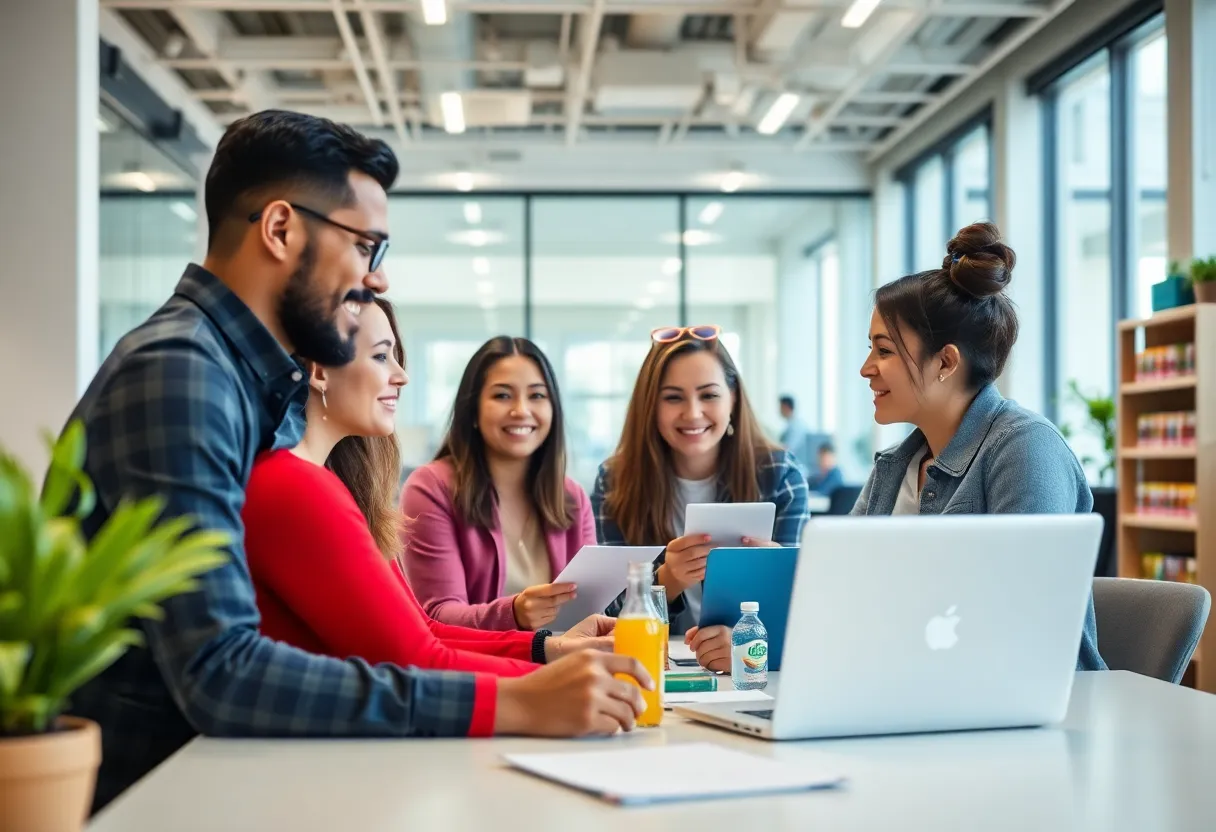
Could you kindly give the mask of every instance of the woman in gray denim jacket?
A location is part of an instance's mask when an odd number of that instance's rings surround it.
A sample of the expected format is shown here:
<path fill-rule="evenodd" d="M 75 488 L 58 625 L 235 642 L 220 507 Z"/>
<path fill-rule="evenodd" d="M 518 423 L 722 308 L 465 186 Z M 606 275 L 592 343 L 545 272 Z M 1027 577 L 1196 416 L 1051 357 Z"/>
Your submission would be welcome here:
<path fill-rule="evenodd" d="M 1019 514 L 1089 513 L 1094 502 L 1080 463 L 1055 427 L 1048 420 L 1003 398 L 995 386 L 1018 334 L 1017 315 L 1005 291 L 1015 262 L 1014 252 L 1002 243 L 997 227 L 986 223 L 964 227 L 948 245 L 942 268 L 901 278 L 878 289 L 870 332 L 871 351 L 861 371 L 874 393 L 875 419 L 879 424 L 912 423 L 917 429 L 902 443 L 877 455 L 873 472 L 852 512 L 856 515 Z M 1106 670 L 1097 648 L 1096 623 L 1091 595 L 1076 665 L 1079 670 Z"/>

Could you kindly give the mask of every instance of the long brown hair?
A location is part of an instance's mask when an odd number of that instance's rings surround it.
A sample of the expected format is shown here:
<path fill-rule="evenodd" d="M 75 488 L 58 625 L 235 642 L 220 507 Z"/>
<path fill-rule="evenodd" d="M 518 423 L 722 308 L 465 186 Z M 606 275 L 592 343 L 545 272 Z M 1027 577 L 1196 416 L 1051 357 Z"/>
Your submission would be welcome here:
<path fill-rule="evenodd" d="M 754 502 L 760 499 L 757 460 L 776 449 L 764 435 L 754 414 L 736 366 L 721 340 L 703 341 L 686 336 L 673 343 L 653 343 L 638 375 L 628 408 L 620 442 L 614 455 L 608 462 L 609 487 L 605 497 L 605 507 L 630 545 L 654 545 L 668 542 L 678 535 L 670 524 L 676 497 L 676 479 L 670 448 L 660 435 L 657 423 L 657 413 L 662 382 L 668 368 L 675 358 L 700 351 L 714 355 L 722 366 L 728 387 L 735 397 L 730 419 L 735 431 L 722 437 L 718 456 L 717 480 L 732 502 Z"/>
<path fill-rule="evenodd" d="M 399 445 L 395 434 L 386 436 L 348 436 L 338 442 L 326 461 L 326 465 L 347 487 L 365 518 L 378 547 L 386 559 L 396 559 L 402 548 L 401 532 L 402 518 L 396 503 L 396 494 L 401 468 Z M 395 340 L 393 355 L 400 367 L 405 367 L 405 354 L 392 304 L 385 299 L 376 298 L 375 303 L 386 315 Z"/>
<path fill-rule="evenodd" d="M 489 468 L 484 440 L 476 427 L 481 397 L 489 371 L 500 360 L 515 355 L 526 357 L 536 364 L 549 393 L 553 414 L 548 436 L 530 458 L 527 479 L 527 488 L 542 523 L 549 529 L 567 529 L 573 524 L 573 508 L 565 488 L 566 460 L 563 411 L 555 373 L 547 357 L 533 342 L 520 337 L 496 336 L 481 346 L 467 364 L 459 385 L 447 434 L 435 458 L 449 460 L 454 470 L 453 504 L 465 524 L 489 529 L 493 526 L 493 513 L 496 496 Z"/>

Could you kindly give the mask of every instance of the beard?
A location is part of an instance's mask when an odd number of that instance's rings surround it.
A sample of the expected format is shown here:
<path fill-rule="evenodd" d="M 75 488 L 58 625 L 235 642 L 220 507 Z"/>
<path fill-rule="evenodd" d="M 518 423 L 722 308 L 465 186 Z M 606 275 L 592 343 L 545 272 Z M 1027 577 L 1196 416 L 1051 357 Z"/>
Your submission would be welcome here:
<path fill-rule="evenodd" d="M 339 367 L 350 363 L 355 357 L 355 328 L 347 338 L 343 338 L 337 326 L 336 315 L 344 299 L 340 294 L 327 298 L 314 288 L 315 252 L 310 239 L 302 251 L 298 268 L 291 276 L 278 305 L 278 314 L 285 333 L 299 356 L 327 367 Z"/>

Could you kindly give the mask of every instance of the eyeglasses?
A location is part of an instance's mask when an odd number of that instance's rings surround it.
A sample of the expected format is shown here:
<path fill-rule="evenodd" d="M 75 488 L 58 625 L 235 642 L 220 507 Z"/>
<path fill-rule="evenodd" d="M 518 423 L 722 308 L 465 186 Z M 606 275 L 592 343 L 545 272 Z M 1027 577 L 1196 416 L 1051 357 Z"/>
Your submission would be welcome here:
<path fill-rule="evenodd" d="M 686 327 L 662 327 L 652 330 L 651 335 L 652 340 L 658 343 L 671 343 L 679 340 L 686 335 L 694 339 L 704 341 L 714 341 L 721 335 L 721 328 L 717 325 L 695 325 Z"/>
<path fill-rule="evenodd" d="M 374 273 L 379 269 L 389 245 L 389 240 L 379 234 L 354 228 L 335 221 L 319 211 L 294 203 L 288 203 L 294 210 L 345 231 L 370 242 L 369 252 L 369 273 Z M 261 219 L 263 211 L 259 210 L 250 215 L 249 222 L 254 223 Z"/>

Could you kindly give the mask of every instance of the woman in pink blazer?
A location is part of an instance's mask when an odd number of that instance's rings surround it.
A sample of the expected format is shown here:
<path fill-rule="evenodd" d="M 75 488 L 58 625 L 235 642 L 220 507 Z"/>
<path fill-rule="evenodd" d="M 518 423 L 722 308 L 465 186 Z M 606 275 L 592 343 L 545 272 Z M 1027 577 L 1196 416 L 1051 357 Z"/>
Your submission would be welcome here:
<path fill-rule="evenodd" d="M 485 343 L 470 360 L 459 386 L 448 433 L 434 461 L 411 473 L 400 499 L 405 520 L 403 566 L 413 589 L 431 617 L 446 623 L 491 630 L 537 630 L 554 621 L 562 605 L 574 597 L 578 587 L 551 582 L 583 546 L 596 543 L 594 520 L 587 494 L 566 476 L 562 410 L 555 376 L 547 357 L 527 339 L 499 336 Z"/>

